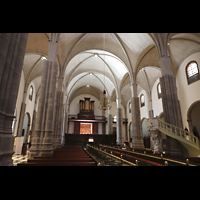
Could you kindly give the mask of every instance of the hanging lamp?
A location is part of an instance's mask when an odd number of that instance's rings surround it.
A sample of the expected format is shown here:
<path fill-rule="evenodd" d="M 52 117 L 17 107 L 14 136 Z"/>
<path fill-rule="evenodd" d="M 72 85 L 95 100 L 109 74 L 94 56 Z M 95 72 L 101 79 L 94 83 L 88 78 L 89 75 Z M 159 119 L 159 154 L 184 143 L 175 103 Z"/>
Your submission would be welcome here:
<path fill-rule="evenodd" d="M 105 62 L 104 63 L 104 88 L 103 92 L 100 96 L 100 100 L 98 108 L 101 110 L 105 111 L 110 109 L 111 107 L 111 106 L 110 102 L 106 96 L 105 81 Z M 104 51 L 105 49 L 105 33 L 103 34 L 104 38 L 103 36 L 103 41 Z M 104 55 L 104 60 L 105 60 L 105 56 Z"/>

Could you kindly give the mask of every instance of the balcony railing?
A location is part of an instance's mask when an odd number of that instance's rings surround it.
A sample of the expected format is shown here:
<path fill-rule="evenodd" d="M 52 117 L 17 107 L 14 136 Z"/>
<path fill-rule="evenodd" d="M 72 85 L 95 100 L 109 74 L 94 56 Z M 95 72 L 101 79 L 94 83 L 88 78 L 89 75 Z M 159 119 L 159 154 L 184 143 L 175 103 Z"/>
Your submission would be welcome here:
<path fill-rule="evenodd" d="M 103 120 L 108 121 L 107 117 L 103 116 L 96 116 L 96 114 L 94 120 Z M 68 115 L 68 119 L 78 119 L 77 115 Z M 126 118 L 121 119 L 123 120 L 123 123 L 128 123 L 128 119 Z M 116 119 L 114 118 L 112 118 L 112 122 L 115 123 L 116 123 Z"/>

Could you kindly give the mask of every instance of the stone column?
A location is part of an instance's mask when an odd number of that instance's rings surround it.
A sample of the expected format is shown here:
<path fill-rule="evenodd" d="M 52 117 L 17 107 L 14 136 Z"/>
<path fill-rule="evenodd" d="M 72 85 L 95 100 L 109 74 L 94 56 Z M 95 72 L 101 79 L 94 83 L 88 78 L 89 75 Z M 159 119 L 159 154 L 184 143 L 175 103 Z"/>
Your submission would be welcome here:
<path fill-rule="evenodd" d="M 137 85 L 136 83 L 131 86 L 133 96 L 131 100 L 132 120 L 132 136 L 133 134 L 132 143 L 132 147 L 135 148 L 142 149 L 144 148 L 144 144 L 143 140 L 142 131 L 141 119 L 140 112 L 140 106 L 139 97 L 137 97 Z"/>
<path fill-rule="evenodd" d="M 53 147 L 54 149 L 59 148 L 61 148 L 61 139 L 62 123 L 63 107 L 63 92 L 61 91 L 57 91 L 56 94 L 55 109 L 54 120 L 54 124 L 53 141 Z"/>
<path fill-rule="evenodd" d="M 17 132 L 17 136 L 22 136 L 23 121 L 24 121 L 26 107 L 25 100 L 26 96 L 26 92 L 25 93 L 24 91 L 23 98 L 21 105 L 20 114 L 18 128 Z"/>
<path fill-rule="evenodd" d="M 40 142 L 43 142 L 39 140 L 41 136 L 43 139 L 42 132 L 42 126 L 44 122 L 43 121 L 43 115 L 45 115 L 46 111 L 45 112 L 46 107 L 45 102 L 45 94 L 47 83 L 46 85 L 48 74 L 48 65 L 46 62 L 48 61 L 45 61 L 45 64 L 43 68 L 42 80 L 41 83 L 40 96 L 38 106 L 37 116 L 36 118 L 35 129 L 32 134 L 32 143 L 30 151 L 28 155 L 29 160 L 30 159 L 33 159 L 34 157 L 39 155 Z"/>
<path fill-rule="evenodd" d="M 150 94 L 149 105 L 149 116 L 150 118 L 154 117 L 154 112 L 152 108 L 152 98 Z"/>
<path fill-rule="evenodd" d="M 20 81 L 23 64 L 24 57 L 28 34 L 20 33 L 1 33 L 0 36 L 0 67 L 0 165 L 12 165 L 12 160 L 11 158 L 13 153 L 13 148 L 14 138 L 12 134 L 12 122 L 14 118 L 14 114 L 18 92 Z"/>
<path fill-rule="evenodd" d="M 66 103 L 65 108 L 65 122 L 64 131 L 66 135 L 68 132 L 68 117 L 69 109 L 69 105 L 70 104 Z"/>
<path fill-rule="evenodd" d="M 116 99 L 117 105 L 117 143 L 121 145 L 122 145 L 124 140 L 122 139 L 124 139 L 123 136 L 123 125 L 122 112 L 121 103 L 121 99 L 117 98 L 119 99 Z"/>
<path fill-rule="evenodd" d="M 44 137 L 43 137 L 41 150 L 39 155 L 42 156 L 52 156 L 53 154 L 53 120 L 54 106 L 56 87 L 56 82 L 58 67 L 56 62 L 49 61 L 47 60 L 49 71 L 50 69 L 50 78 L 48 82 L 49 86 L 48 91 L 47 89 L 46 102 L 47 102 L 46 111 L 45 125 Z"/>
<path fill-rule="evenodd" d="M 113 126 L 112 115 L 110 114 L 110 110 L 108 110 L 108 135 L 112 135 L 113 133 L 113 127 L 112 124 Z"/>
<path fill-rule="evenodd" d="M 164 115 L 164 118 L 166 122 L 172 124 L 181 128 L 183 128 L 180 107 L 177 93 L 176 82 L 174 75 L 172 75 L 170 68 L 170 57 L 166 56 L 160 58 L 159 63 L 161 68 L 162 76 L 160 79 L 162 94 L 162 99 Z"/>
<path fill-rule="evenodd" d="M 65 145 L 65 134 L 69 133 L 68 132 L 68 111 L 69 105 L 67 102 L 64 107 L 64 120 L 63 118 L 64 122 L 64 133 L 63 133 L 61 141 L 62 141 L 62 145 Z"/>
<path fill-rule="evenodd" d="M 46 105 L 46 115 L 45 122 L 44 136 L 42 141 L 42 145 L 40 151 L 40 156 L 52 156 L 53 154 L 53 123 L 54 106 L 56 91 L 56 84 L 58 69 L 58 67 L 56 59 L 58 48 L 58 43 L 59 35 L 61 34 L 55 33 L 51 33 L 50 39 L 48 43 L 48 55 L 47 64 L 49 72 L 49 76 L 47 81 L 46 100 L 47 104 Z"/>
<path fill-rule="evenodd" d="M 102 123 L 102 135 L 105 135 L 106 133 L 106 124 L 104 123 Z M 105 120 L 106 119 L 105 115 L 105 111 L 103 109 L 102 112 L 102 120 Z"/>
<path fill-rule="evenodd" d="M 168 56 L 164 56 L 159 59 L 159 63 L 161 68 L 162 76 L 160 79 L 162 94 L 163 112 L 164 110 L 164 118 L 166 122 L 181 128 L 183 128 L 181 112 L 177 93 L 176 82 L 174 75 L 171 73 L 170 66 L 170 57 Z M 177 156 L 182 154 L 183 149 L 178 141 L 172 138 L 168 137 L 168 149 L 170 153 Z"/>
<path fill-rule="evenodd" d="M 48 44 L 48 58 L 45 64 L 43 71 L 41 86 L 39 103 L 38 108 L 35 130 L 33 134 L 32 145 L 29 155 L 28 154 L 29 159 L 33 159 L 35 155 L 36 156 L 49 156 L 53 155 L 53 134 L 52 136 L 53 128 L 53 123 L 54 104 L 56 88 L 56 83 L 58 68 L 57 64 L 56 59 L 58 48 L 58 44 L 59 34 L 57 33 L 51 33 L 51 35 Z"/>
<path fill-rule="evenodd" d="M 125 129 L 124 140 L 128 140 L 128 123 L 127 112 L 125 108 L 125 122 L 124 120 Z"/>
<path fill-rule="evenodd" d="M 35 130 L 36 121 L 36 117 L 37 113 L 35 109 L 33 112 L 32 128 L 31 129 L 31 134 L 30 138 L 31 136 L 31 140 L 32 142 L 32 138 L 33 134 L 32 134 Z"/>

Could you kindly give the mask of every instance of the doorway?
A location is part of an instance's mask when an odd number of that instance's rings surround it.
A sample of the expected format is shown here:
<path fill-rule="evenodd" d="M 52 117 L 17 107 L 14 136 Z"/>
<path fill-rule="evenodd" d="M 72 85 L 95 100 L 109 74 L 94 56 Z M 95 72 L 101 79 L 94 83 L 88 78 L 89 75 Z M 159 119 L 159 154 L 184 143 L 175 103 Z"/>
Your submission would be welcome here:
<path fill-rule="evenodd" d="M 80 134 L 92 134 L 92 123 L 80 123 Z"/>
<path fill-rule="evenodd" d="M 200 135 L 200 125 L 199 121 L 200 117 L 200 101 L 197 101 L 193 103 L 188 110 L 188 116 L 187 114 L 188 120 L 187 118 L 188 123 L 188 127 L 190 132 L 192 132 L 195 136 L 199 137 Z"/>
<path fill-rule="evenodd" d="M 22 143 L 26 143 L 28 139 L 28 135 L 30 126 L 30 114 L 28 113 L 26 113 L 24 119 L 23 123 L 22 136 L 24 136 L 24 142 Z"/>
<path fill-rule="evenodd" d="M 23 123 L 22 136 L 24 137 L 22 149 L 22 155 L 26 155 L 27 151 L 27 142 L 29 142 L 28 139 L 31 139 L 29 137 L 30 121 L 30 114 L 28 113 L 26 113 L 24 119 Z"/>

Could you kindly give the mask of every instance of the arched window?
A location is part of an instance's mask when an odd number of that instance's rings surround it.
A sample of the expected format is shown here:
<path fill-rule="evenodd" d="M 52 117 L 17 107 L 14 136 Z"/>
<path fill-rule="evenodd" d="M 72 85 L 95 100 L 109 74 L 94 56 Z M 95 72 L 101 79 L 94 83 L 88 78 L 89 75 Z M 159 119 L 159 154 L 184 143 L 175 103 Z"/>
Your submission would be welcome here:
<path fill-rule="evenodd" d="M 198 65 L 196 61 L 192 61 L 188 63 L 186 67 L 186 73 L 188 84 L 190 84 L 197 81 L 198 80 L 200 80 L 199 70 Z"/>
<path fill-rule="evenodd" d="M 129 113 L 131 113 L 131 102 L 129 102 Z"/>
<path fill-rule="evenodd" d="M 158 99 L 160 99 L 162 96 L 161 88 L 161 84 L 159 82 L 157 86 Z"/>
<path fill-rule="evenodd" d="M 117 122 L 117 116 L 114 116 L 114 117 L 113 121 L 116 122 Z"/>
<path fill-rule="evenodd" d="M 145 106 L 145 98 L 143 93 L 140 97 L 140 99 L 141 107 Z"/>
<path fill-rule="evenodd" d="M 30 86 L 29 93 L 29 98 L 32 102 L 33 92 L 33 86 Z"/>

